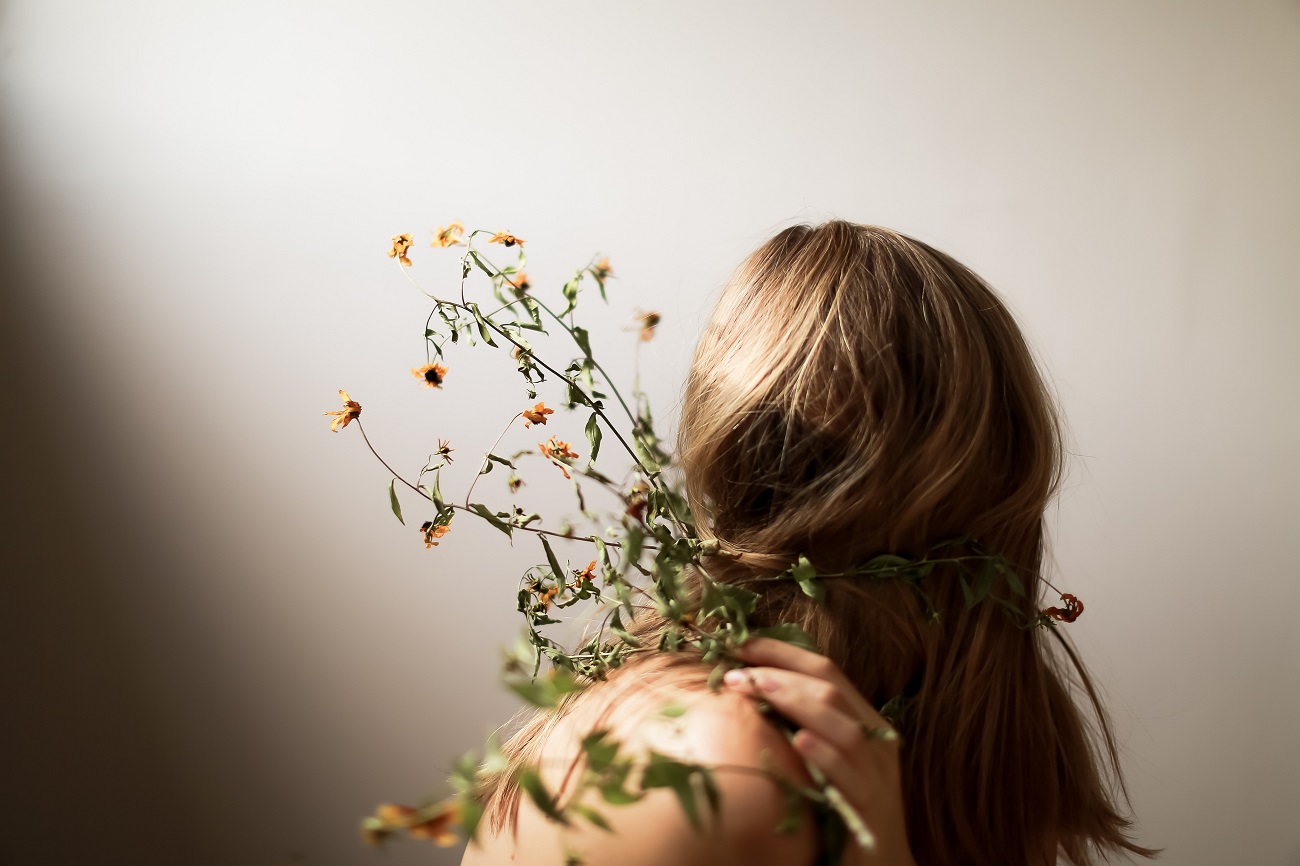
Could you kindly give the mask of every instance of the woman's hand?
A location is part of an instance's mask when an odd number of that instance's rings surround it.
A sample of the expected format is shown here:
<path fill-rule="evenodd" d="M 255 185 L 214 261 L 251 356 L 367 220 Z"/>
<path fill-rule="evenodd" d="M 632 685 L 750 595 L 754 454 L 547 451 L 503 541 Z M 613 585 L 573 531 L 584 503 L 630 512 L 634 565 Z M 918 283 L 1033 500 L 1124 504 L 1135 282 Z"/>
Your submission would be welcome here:
<path fill-rule="evenodd" d="M 866 850 L 850 841 L 845 852 L 845 866 L 915 866 L 906 837 L 899 757 L 899 738 L 885 720 L 860 694 L 837 667 L 825 657 L 780 641 L 756 637 L 740 647 L 736 654 L 753 667 L 728 672 L 723 682 L 729 687 L 765 701 L 800 728 L 791 741 L 794 748 L 836 788 L 875 836 L 875 851 Z"/>

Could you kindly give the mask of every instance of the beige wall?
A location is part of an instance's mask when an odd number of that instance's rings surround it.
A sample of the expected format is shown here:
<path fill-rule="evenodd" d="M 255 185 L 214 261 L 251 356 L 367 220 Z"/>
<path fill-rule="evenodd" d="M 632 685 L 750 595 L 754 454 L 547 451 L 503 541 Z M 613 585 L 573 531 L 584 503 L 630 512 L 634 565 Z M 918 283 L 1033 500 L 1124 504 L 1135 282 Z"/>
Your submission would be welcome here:
<path fill-rule="evenodd" d="M 841 217 L 903 229 L 958 255 L 1005 293 L 1051 373 L 1072 426 L 1075 454 L 1055 524 L 1060 581 L 1088 603 L 1072 631 L 1112 697 L 1142 838 L 1180 866 L 1300 863 L 1297 655 L 1290 618 L 1300 607 L 1296 390 L 1300 213 L 1300 8 L 1293 2 L 891 3 L 407 3 L 9 0 L 0 27 L 4 202 L 4 429 L 10 507 L 0 631 L 7 750 L 0 863 L 452 863 L 456 858 L 408 845 L 383 862 L 356 842 L 355 821 L 381 799 L 418 799 L 514 705 L 495 684 L 498 646 L 515 635 L 514 574 L 529 556 L 463 520 L 439 550 L 427 551 L 387 511 L 384 474 L 350 429 L 334 437 L 321 416 L 344 386 L 362 401 L 375 443 L 409 470 L 444 436 L 462 449 L 450 484 L 461 486 L 519 392 L 477 352 L 455 367 L 442 394 L 415 388 L 421 304 L 384 255 L 390 233 L 427 231 L 454 218 L 527 238 L 534 281 L 551 290 L 596 250 L 610 256 L 619 276 L 610 309 L 589 308 L 617 375 L 631 376 L 631 349 L 618 332 L 636 308 L 662 310 L 666 323 L 642 359 L 668 416 L 711 293 L 749 249 L 792 221 Z M 456 268 L 419 249 L 415 275 L 446 286 Z M 578 436 L 581 418 L 555 425 Z"/>

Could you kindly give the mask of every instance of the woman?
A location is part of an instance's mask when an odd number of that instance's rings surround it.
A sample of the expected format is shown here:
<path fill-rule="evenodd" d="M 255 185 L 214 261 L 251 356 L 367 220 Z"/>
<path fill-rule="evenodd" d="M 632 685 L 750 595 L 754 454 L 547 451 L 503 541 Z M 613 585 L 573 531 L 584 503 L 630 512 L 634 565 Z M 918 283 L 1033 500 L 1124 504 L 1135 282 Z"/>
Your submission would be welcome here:
<path fill-rule="evenodd" d="M 969 604 L 955 565 L 938 565 L 923 581 L 923 593 L 901 580 L 827 579 L 824 600 L 813 600 L 790 581 L 769 580 L 805 554 L 822 574 L 845 573 L 884 551 L 916 558 L 946 539 L 966 538 L 1009 561 L 1024 587 L 1018 603 L 1032 612 L 1043 595 L 1044 511 L 1060 475 L 1060 433 L 1054 410 L 1018 327 L 993 291 L 959 262 L 921 242 L 886 229 L 838 221 L 783 230 L 750 256 L 725 287 L 696 351 L 683 405 L 677 453 L 700 538 L 719 542 L 706 567 L 715 578 L 760 592 L 756 623 L 799 622 L 816 641 L 824 657 L 773 640 L 754 639 L 739 651 L 751 668 L 731 673 L 718 695 L 706 688 L 709 667 L 687 653 L 648 653 L 550 714 L 530 720 L 506 745 L 513 762 L 538 762 L 551 789 L 565 792 L 584 734 L 608 728 L 629 747 L 720 767 L 721 814 L 697 834 L 670 793 L 658 790 L 636 804 L 603 810 L 615 833 L 550 823 L 504 776 L 492 793 L 478 844 L 469 846 L 463 864 L 814 864 L 822 854 L 820 835 L 810 819 L 780 833 L 787 797 L 770 772 L 811 785 L 807 764 L 835 785 L 876 837 L 874 849 L 849 845 L 846 862 L 856 864 L 1052 864 L 1060 853 L 1078 865 L 1109 853 L 1155 854 L 1130 840 L 1114 794 L 1124 795 L 1115 744 L 1090 677 L 1057 628 L 1027 628 L 998 603 Z M 633 628 L 650 643 L 668 624 L 648 615 Z M 757 698 L 800 730 L 791 740 L 768 719 Z M 688 706 L 680 718 L 658 715 L 668 701 Z M 1071 696 L 1073 684 L 1095 720 L 1091 727 Z M 1009 581 L 994 592 L 1016 605 Z"/>

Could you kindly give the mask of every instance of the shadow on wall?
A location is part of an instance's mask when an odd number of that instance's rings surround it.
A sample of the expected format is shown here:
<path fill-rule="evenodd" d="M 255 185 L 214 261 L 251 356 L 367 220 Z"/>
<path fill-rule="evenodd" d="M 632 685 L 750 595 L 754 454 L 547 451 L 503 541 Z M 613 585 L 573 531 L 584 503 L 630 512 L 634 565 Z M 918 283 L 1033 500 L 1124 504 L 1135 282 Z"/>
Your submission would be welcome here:
<path fill-rule="evenodd" d="M 24 202 L 4 142 L 0 142 L 0 280 L 5 289 L 0 305 L 0 368 L 5 374 L 0 446 L 5 457 L 5 555 L 0 603 L 0 675 L 6 756 L 0 774 L 3 791 L 0 866 L 107 863 L 157 864 L 198 863 L 186 804 L 194 801 L 165 762 L 158 710 L 166 696 L 150 691 L 138 653 L 133 653 L 130 627 L 113 589 L 129 579 L 128 572 L 151 563 L 139 529 L 115 503 L 114 492 L 86 484 L 86 469 L 111 458 L 97 440 L 94 410 L 107 402 L 103 396 L 86 395 L 71 365 L 86 361 L 42 350 L 40 335 L 52 328 L 38 302 L 45 288 L 37 261 L 41 247 L 23 217 L 36 202 Z"/>

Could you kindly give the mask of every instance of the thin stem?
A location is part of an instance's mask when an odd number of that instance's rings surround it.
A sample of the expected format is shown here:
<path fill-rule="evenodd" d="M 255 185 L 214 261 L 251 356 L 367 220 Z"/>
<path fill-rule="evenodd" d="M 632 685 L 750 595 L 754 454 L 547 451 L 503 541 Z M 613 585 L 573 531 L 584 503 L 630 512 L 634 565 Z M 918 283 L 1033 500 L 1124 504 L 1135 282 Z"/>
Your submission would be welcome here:
<path fill-rule="evenodd" d="M 413 484 L 395 471 L 379 454 L 368 438 L 358 417 L 356 421 L 365 442 L 370 451 L 389 472 L 393 478 L 399 481 L 419 495 L 432 502 L 434 498 L 417 485 Z M 587 536 L 581 536 L 560 533 L 535 527 L 525 526 L 512 526 L 513 529 L 519 529 L 541 535 L 545 535 L 567 540 L 582 541 L 594 544 L 598 540 L 595 535 Z M 481 517 L 478 513 L 467 507 L 454 503 L 445 503 L 446 507 L 465 512 Z M 617 542 L 599 539 L 609 547 L 621 548 L 622 544 Z"/>
<path fill-rule="evenodd" d="M 522 413 L 518 413 L 510 419 L 510 420 L 494 442 L 487 454 L 495 453 L 496 447 L 514 422 L 522 416 Z M 475 477 L 466 493 L 465 502 L 465 507 L 468 508 L 470 496 L 478 480 L 484 473 L 481 466 L 479 473 Z M 489 464 L 489 458 L 485 453 L 484 460 L 484 464 Z"/>
<path fill-rule="evenodd" d="M 520 350 L 529 352 L 536 363 L 556 377 L 567 382 L 590 401 L 589 405 L 619 442 L 647 478 L 658 486 L 656 475 L 650 472 L 633 449 L 601 408 L 596 407 L 596 401 L 566 376 L 516 340 L 505 330 L 492 320 L 482 317 L 481 312 L 476 320 L 480 318 L 490 328 Z M 474 313 L 467 302 L 462 304 L 451 303 L 451 306 L 462 309 L 473 317 Z"/>
<path fill-rule="evenodd" d="M 594 366 L 606 381 L 612 392 L 635 427 L 637 420 L 621 393 L 615 382 L 593 356 L 587 356 Z M 534 296 L 533 301 L 562 327 L 580 348 L 571 323 L 565 323 L 561 316 L 556 314 L 541 300 Z M 492 262 L 486 259 L 485 255 L 479 254 L 477 258 L 492 269 L 513 288 L 518 290 L 518 286 Z"/>
<path fill-rule="evenodd" d="M 667 492 L 665 487 L 646 467 L 602 409 L 597 408 L 595 399 L 583 392 L 589 401 L 589 405 L 612 433 L 652 484 Z M 584 355 L 600 373 L 632 423 L 633 436 L 638 437 L 639 422 L 622 395 L 617 385 L 600 363 L 589 353 L 584 350 Z M 518 292 L 519 288 L 502 270 L 480 253 L 473 250 L 471 244 L 466 255 L 474 255 L 475 261 L 494 271 L 493 278 L 500 277 Z M 580 348 L 572 323 L 567 324 L 541 300 L 533 298 L 534 302 L 557 322 Z M 574 382 L 548 365 L 534 353 L 529 352 L 535 361 L 558 378 L 564 379 L 574 388 L 582 392 Z M 683 534 L 689 534 L 685 522 L 676 512 L 669 497 L 668 506 L 669 515 Z M 513 344 L 521 351 L 528 351 L 489 318 L 483 318 L 489 325 Z M 462 304 L 468 305 L 465 298 L 463 277 L 461 284 Z M 641 441 L 642 447 L 649 449 L 648 443 Z"/>

